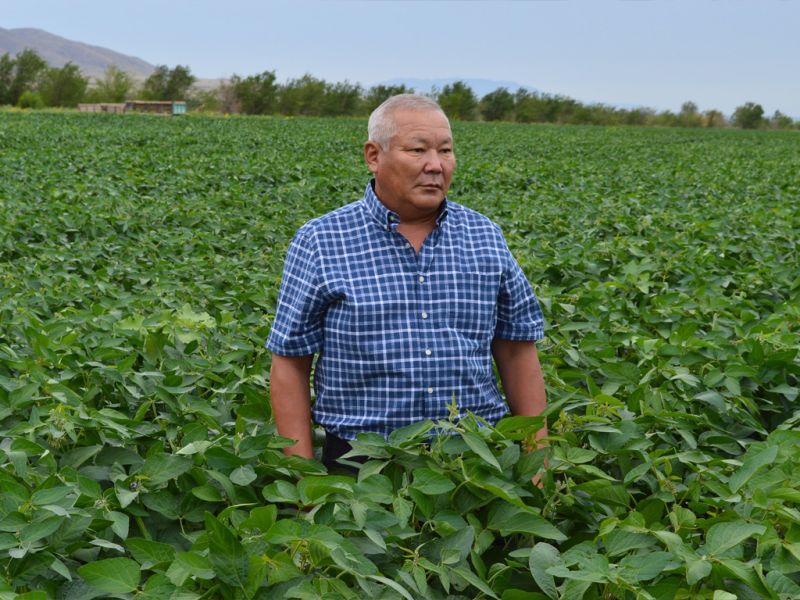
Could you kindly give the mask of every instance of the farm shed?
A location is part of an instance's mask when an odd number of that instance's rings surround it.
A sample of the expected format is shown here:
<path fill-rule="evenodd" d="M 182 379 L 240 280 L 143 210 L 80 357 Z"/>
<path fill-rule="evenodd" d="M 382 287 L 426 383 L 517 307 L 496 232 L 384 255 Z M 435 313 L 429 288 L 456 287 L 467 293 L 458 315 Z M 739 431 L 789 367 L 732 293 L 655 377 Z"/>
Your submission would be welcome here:
<path fill-rule="evenodd" d="M 126 111 L 141 112 L 169 115 L 178 115 L 186 113 L 186 103 L 183 101 L 142 101 L 139 100 L 126 102 L 125 107 Z"/>
<path fill-rule="evenodd" d="M 126 105 L 123 103 L 82 103 L 77 105 L 80 112 L 93 112 L 116 113 L 121 113 L 125 112 Z"/>

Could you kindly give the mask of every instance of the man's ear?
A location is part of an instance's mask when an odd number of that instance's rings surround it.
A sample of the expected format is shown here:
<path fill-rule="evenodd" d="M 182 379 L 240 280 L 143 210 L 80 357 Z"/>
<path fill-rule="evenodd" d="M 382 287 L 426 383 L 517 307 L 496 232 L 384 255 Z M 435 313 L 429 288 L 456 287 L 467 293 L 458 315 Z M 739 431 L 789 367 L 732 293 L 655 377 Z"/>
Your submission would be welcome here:
<path fill-rule="evenodd" d="M 364 155 L 365 161 L 370 171 L 374 174 L 377 172 L 378 166 L 378 157 L 381 151 L 382 151 L 379 145 L 375 142 L 370 140 L 365 143 L 364 148 Z"/>

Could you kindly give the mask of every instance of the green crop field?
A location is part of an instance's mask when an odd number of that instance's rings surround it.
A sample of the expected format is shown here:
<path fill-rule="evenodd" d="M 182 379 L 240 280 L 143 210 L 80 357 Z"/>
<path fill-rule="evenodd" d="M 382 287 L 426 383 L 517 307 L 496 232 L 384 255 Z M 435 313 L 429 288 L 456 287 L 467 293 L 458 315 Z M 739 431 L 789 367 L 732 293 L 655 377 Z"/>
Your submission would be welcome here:
<path fill-rule="evenodd" d="M 550 447 L 526 454 L 519 446 L 541 421 L 510 417 L 491 429 L 468 420 L 435 424 L 444 433 L 426 445 L 433 423 L 421 423 L 384 438 L 366 436 L 358 446 L 372 457 L 356 478 L 327 474 L 319 463 L 283 456 L 267 404 L 269 357 L 263 346 L 275 308 L 284 250 L 302 222 L 360 197 L 369 175 L 360 156 L 367 123 L 361 120 L 128 116 L 0 112 L 0 599 L 260 599 L 705 599 L 800 599 L 800 136 L 795 132 L 569 127 L 474 123 L 454 125 L 458 166 L 450 196 L 498 221 L 542 303 L 549 328 L 540 350 L 549 396 Z M 531 480 L 548 455 L 540 489 Z"/>

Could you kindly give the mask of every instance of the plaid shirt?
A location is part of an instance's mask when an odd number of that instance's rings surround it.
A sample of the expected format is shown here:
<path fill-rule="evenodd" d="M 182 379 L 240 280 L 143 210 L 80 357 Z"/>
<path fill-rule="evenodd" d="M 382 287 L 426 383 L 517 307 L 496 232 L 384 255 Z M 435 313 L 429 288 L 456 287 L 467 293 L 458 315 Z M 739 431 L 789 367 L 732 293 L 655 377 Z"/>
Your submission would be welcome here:
<path fill-rule="evenodd" d="M 400 217 L 380 203 L 370 183 L 362 199 L 309 222 L 298 231 L 288 250 L 275 320 L 266 347 L 280 356 L 299 356 L 319 353 L 314 379 L 316 396 L 312 414 L 315 421 L 334 434 L 350 440 L 363 431 L 388 435 L 392 430 L 425 419 L 447 419 L 454 401 L 460 416 L 468 410 L 493 423 L 509 412 L 495 382 L 490 345 L 493 339 L 536 340 L 543 338 L 543 319 L 539 304 L 522 271 L 508 249 L 499 227 L 482 215 L 455 202 L 445 201 L 435 227 L 418 254 L 396 230 Z"/>

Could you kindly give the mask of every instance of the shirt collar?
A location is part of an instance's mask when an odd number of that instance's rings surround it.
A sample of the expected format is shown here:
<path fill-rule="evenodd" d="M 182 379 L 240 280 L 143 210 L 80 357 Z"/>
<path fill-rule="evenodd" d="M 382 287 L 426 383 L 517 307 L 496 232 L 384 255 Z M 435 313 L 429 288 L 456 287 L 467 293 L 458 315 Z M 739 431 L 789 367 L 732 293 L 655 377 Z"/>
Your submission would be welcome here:
<path fill-rule="evenodd" d="M 388 209 L 380 200 L 375 193 L 374 188 L 375 180 L 371 179 L 366 188 L 362 202 L 367 213 L 382 227 L 388 226 L 393 227 L 400 223 L 400 218 L 397 213 Z M 442 201 L 442 205 L 436 220 L 437 226 L 442 224 L 448 213 L 448 203 L 446 198 Z"/>

